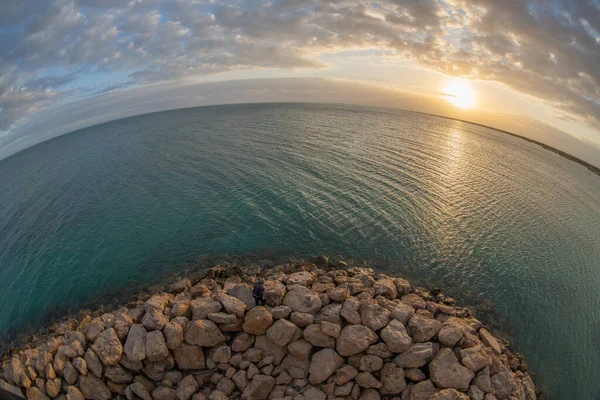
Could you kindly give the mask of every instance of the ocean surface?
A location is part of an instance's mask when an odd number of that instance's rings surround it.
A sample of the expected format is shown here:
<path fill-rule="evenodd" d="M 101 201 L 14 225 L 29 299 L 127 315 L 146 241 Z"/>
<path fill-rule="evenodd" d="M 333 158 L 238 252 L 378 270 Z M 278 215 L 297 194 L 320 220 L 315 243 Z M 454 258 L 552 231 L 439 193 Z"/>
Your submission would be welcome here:
<path fill-rule="evenodd" d="M 550 399 L 600 399 L 600 176 L 539 146 L 490 129 L 444 118 L 394 110 L 319 104 L 256 104 L 206 107 L 163 112 L 110 122 L 58 137 L 0 161 L 0 335 L 26 330 L 55 310 L 75 309 L 135 282 L 148 282 L 170 269 L 199 255 L 240 254 L 268 251 L 307 256 L 315 254 L 380 260 L 396 273 L 413 280 L 493 303 L 502 330 L 512 335 L 513 347 L 525 354 L 530 367 Z"/>

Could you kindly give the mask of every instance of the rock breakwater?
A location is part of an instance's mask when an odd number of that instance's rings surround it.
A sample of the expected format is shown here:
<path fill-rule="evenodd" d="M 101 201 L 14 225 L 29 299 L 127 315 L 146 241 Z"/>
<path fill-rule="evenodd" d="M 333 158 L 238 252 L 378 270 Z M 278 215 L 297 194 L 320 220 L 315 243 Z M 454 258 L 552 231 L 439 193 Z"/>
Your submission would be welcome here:
<path fill-rule="evenodd" d="M 0 374 L 0 386 L 29 399 L 104 400 L 114 399 L 175 400 L 277 399 L 296 400 L 376 400 L 380 399 L 415 400 L 469 399 L 474 400 L 529 400 L 537 398 L 534 384 L 521 357 L 510 350 L 507 343 L 496 338 L 465 308 L 458 307 L 453 300 L 440 293 L 432 294 L 414 287 L 406 280 L 378 273 L 368 268 L 349 268 L 342 262 L 332 264 L 321 256 L 311 262 L 292 262 L 271 268 L 250 271 L 219 266 L 210 269 L 204 277 L 181 279 L 169 285 L 167 290 L 109 313 L 86 313 L 53 327 L 50 334 L 4 357 Z M 259 277 L 264 280 L 264 297 L 258 303 L 252 296 L 252 285 Z"/>

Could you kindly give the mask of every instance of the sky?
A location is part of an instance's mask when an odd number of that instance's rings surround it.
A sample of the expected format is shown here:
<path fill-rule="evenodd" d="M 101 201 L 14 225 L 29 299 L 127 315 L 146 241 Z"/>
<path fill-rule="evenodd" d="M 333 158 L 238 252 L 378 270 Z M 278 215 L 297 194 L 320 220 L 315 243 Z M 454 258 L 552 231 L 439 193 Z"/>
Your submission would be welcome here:
<path fill-rule="evenodd" d="M 0 5 L 0 159 L 52 137 L 101 122 L 154 111 L 212 104 L 276 101 L 300 101 L 363 104 L 425 112 L 485 124 L 538 140 L 600 166 L 600 0 L 549 1 L 485 0 L 384 0 L 379 1 L 259 0 L 1 0 Z"/>

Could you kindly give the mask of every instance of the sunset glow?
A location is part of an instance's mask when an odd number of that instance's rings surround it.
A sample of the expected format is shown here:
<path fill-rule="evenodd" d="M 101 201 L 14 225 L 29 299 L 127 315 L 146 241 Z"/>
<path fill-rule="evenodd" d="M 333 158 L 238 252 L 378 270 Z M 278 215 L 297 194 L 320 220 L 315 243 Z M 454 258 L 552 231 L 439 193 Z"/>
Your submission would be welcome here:
<path fill-rule="evenodd" d="M 454 106 L 462 108 L 470 108 L 474 107 L 476 100 L 475 92 L 469 83 L 459 80 L 453 80 L 447 85 L 445 89 L 444 94 L 447 98 Z"/>

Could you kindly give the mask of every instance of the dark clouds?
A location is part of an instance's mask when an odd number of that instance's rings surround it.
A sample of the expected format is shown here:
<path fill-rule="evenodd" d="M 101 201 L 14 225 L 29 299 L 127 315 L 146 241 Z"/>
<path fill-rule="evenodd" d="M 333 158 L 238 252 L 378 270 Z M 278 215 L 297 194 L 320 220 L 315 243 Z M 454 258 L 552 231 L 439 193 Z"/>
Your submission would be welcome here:
<path fill-rule="evenodd" d="M 251 68 L 325 68 L 315 57 L 320 53 L 352 48 L 381 48 L 393 50 L 430 68 L 449 74 L 496 81 L 550 103 L 555 107 L 597 126 L 600 112 L 600 6 L 596 0 L 562 1 L 433 0 L 329 1 L 314 0 L 248 1 L 154 0 L 2 0 L 0 9 L 0 129 L 7 129 L 16 122 L 61 98 L 86 93 L 87 76 L 125 72 L 124 82 L 108 82 L 105 88 L 93 88 L 97 92 L 127 84 L 140 84 L 179 79 L 187 76 Z"/>

